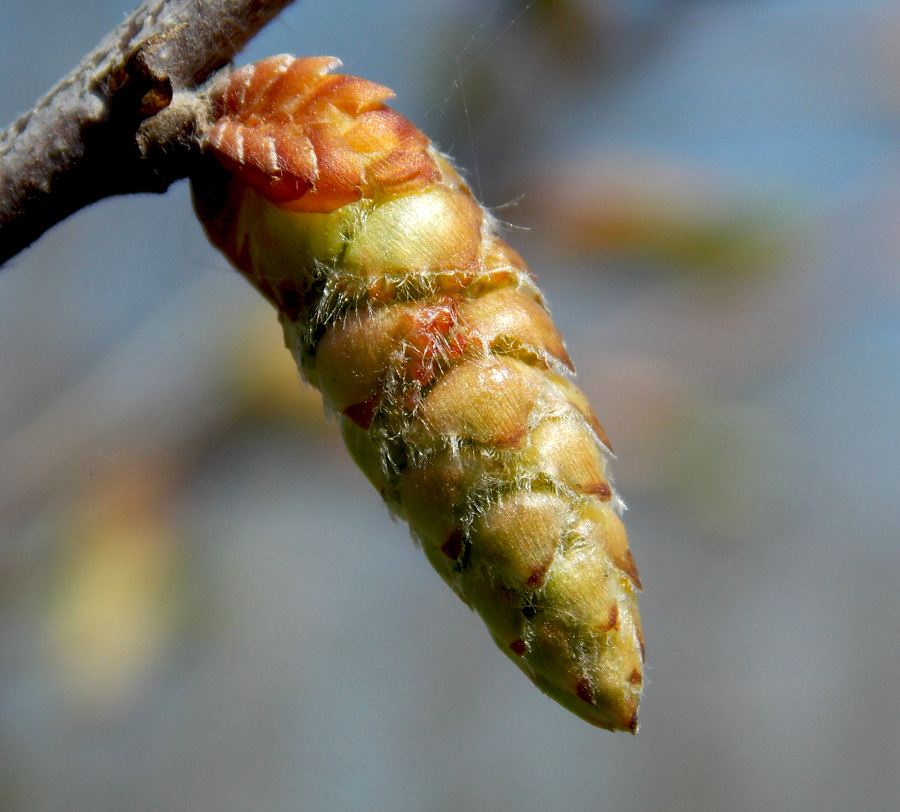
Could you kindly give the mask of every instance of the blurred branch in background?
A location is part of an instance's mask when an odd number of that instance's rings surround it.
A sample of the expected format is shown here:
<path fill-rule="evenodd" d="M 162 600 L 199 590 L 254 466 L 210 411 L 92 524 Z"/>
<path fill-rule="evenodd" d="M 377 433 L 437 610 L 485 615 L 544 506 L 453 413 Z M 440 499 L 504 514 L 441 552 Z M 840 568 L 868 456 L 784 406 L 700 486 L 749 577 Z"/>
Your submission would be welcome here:
<path fill-rule="evenodd" d="M 165 191 L 172 182 L 188 175 L 194 134 L 204 112 L 195 91 L 217 70 L 226 65 L 245 44 L 292 0 L 159 0 L 143 4 L 113 32 L 70 74 L 0 136 L 0 265 L 21 251 L 57 222 L 97 200 L 118 194 Z"/>

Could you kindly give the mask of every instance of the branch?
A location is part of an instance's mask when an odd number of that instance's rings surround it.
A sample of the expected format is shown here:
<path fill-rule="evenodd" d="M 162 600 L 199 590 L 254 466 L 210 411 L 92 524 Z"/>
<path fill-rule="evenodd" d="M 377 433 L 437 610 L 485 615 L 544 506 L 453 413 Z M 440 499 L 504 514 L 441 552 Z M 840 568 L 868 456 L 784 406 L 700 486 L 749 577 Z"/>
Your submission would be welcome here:
<path fill-rule="evenodd" d="M 292 0 L 147 0 L 30 111 L 0 134 L 0 266 L 65 217 L 102 198 L 118 194 L 165 191 L 171 183 L 188 175 L 197 144 L 195 133 L 204 126 L 206 110 L 201 86 Z"/>

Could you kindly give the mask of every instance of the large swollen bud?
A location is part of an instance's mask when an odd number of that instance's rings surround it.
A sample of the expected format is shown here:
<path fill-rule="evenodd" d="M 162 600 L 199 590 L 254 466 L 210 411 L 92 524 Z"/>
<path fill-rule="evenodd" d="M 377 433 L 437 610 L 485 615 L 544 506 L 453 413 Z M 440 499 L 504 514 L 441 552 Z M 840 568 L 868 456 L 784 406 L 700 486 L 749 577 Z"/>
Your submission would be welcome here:
<path fill-rule="evenodd" d="M 322 391 L 326 405 L 337 414 L 349 451 L 395 513 L 404 518 L 433 566 L 463 601 L 480 614 L 501 650 L 548 695 L 593 725 L 635 731 L 642 686 L 643 647 L 636 597 L 640 582 L 606 470 L 609 443 L 593 411 L 572 380 L 572 364 L 525 263 L 498 235 L 495 224 L 451 165 L 410 122 L 382 103 L 393 94 L 386 88 L 358 78 L 329 73 L 337 59 L 278 56 L 235 71 L 212 95 L 214 122 L 204 137 L 208 166 L 193 179 L 197 209 L 211 239 L 277 308 L 288 345 L 305 377 Z"/>

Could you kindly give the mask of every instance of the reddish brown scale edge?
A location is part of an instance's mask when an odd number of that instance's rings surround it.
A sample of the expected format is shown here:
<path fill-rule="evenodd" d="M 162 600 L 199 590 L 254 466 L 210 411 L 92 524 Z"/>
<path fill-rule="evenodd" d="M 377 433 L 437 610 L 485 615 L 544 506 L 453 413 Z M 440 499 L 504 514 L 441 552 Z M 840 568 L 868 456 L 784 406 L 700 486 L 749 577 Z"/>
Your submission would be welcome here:
<path fill-rule="evenodd" d="M 580 490 L 587 494 L 592 494 L 598 497 L 603 502 L 611 501 L 612 495 L 612 491 L 607 482 L 599 482 L 583 486 Z"/>
<path fill-rule="evenodd" d="M 598 626 L 598 630 L 600 633 L 607 634 L 619 628 L 619 611 L 617 603 L 613 603 L 610 608 L 609 614 L 606 622 Z"/>
<path fill-rule="evenodd" d="M 642 590 L 643 588 L 640 576 L 635 561 L 629 548 L 624 554 L 615 562 L 630 579 L 638 590 Z M 642 651 L 643 649 L 643 642 L 641 641 Z"/>
<path fill-rule="evenodd" d="M 612 444 L 592 408 L 588 407 L 588 412 L 583 414 L 588 423 L 594 431 L 601 443 L 612 453 L 613 451 Z"/>

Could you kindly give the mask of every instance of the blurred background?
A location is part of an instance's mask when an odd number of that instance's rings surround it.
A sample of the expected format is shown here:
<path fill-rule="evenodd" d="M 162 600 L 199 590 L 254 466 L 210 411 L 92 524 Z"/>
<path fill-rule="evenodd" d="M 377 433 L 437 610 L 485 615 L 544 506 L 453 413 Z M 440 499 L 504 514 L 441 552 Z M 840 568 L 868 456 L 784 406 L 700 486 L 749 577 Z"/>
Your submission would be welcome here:
<path fill-rule="evenodd" d="M 396 106 L 454 155 L 539 278 L 593 404 L 619 453 L 614 470 L 645 591 L 641 601 L 650 676 L 637 737 L 594 730 L 544 697 L 497 651 L 479 620 L 445 587 L 349 460 L 314 391 L 300 385 L 272 311 L 205 242 L 183 183 L 164 196 L 110 199 L 62 223 L 0 273 L 0 809 L 13 812 L 134 810 L 445 812 L 580 810 L 891 810 L 900 808 L 900 97 L 900 3 L 839 0 L 454 0 L 450 2 L 300 0 L 252 43 L 241 62 L 280 52 L 338 55 L 346 69 L 396 89 Z M 0 120 L 10 124 L 132 9 L 132 0 L 0 0 Z"/>

